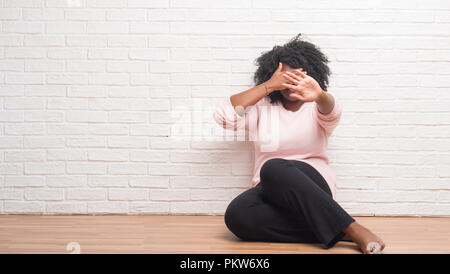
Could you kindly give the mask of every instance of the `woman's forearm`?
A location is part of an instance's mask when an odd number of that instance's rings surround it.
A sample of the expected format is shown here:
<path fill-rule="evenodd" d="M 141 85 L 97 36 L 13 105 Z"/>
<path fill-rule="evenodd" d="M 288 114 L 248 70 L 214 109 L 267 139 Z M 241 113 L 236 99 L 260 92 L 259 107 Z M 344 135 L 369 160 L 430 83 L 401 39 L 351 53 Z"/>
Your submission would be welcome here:
<path fill-rule="evenodd" d="M 325 115 L 331 113 L 334 107 L 334 98 L 326 92 L 322 90 L 322 92 L 316 100 L 317 105 L 319 112 Z"/>
<path fill-rule="evenodd" d="M 255 104 L 265 96 L 269 93 L 273 92 L 274 90 L 273 86 L 266 82 L 259 85 L 253 87 L 245 91 L 235 94 L 230 97 L 230 101 L 232 104 L 234 108 L 241 106 L 243 110 L 248 109 L 246 108 Z M 266 93 L 266 89 L 264 85 L 267 85 L 267 91 Z"/>

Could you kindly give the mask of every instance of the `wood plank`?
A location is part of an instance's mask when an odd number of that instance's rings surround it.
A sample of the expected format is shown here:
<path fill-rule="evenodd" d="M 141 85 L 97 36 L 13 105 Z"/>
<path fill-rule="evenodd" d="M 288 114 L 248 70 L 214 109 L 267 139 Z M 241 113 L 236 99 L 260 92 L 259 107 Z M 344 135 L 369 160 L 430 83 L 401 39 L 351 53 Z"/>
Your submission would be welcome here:
<path fill-rule="evenodd" d="M 30 215 L 0 215 L 0 253 L 71 253 L 65 249 L 69 242 L 76 242 L 80 244 L 81 253 L 225 253 L 273 253 L 360 253 L 355 243 L 339 242 L 334 248 L 325 249 L 319 244 L 256 242 L 248 242 L 240 240 L 227 229 L 223 221 L 223 216 L 189 215 Z M 381 237 L 387 245 L 384 253 L 450 253 L 450 218 L 392 217 L 355 217 L 355 219 Z"/>

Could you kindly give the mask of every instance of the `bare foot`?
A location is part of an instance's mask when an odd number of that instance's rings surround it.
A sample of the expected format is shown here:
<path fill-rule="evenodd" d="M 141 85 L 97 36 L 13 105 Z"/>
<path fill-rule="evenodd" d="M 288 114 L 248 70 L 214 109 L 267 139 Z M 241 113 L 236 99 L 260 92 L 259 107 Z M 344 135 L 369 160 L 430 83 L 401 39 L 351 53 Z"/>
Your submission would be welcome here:
<path fill-rule="evenodd" d="M 364 254 L 376 254 L 380 253 L 385 247 L 385 243 L 379 237 L 374 234 L 369 230 L 358 223 L 354 222 L 348 226 L 343 232 L 347 234 L 341 239 L 350 239 L 358 245 Z"/>

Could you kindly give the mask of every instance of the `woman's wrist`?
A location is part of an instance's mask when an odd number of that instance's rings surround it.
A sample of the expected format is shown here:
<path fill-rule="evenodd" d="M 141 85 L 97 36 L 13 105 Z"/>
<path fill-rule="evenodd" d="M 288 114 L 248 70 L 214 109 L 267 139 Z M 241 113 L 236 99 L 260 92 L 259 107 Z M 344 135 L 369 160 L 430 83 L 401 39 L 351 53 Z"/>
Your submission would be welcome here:
<path fill-rule="evenodd" d="M 275 90 L 273 85 L 267 81 L 264 83 L 263 84 L 265 87 L 268 94 L 267 95 L 271 93 Z"/>

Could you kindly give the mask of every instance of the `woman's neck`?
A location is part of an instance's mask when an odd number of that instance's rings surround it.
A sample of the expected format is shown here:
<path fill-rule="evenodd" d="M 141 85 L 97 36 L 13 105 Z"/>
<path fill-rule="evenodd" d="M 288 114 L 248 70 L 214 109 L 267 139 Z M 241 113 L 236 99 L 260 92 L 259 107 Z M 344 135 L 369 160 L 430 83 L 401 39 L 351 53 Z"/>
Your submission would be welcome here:
<path fill-rule="evenodd" d="M 290 101 L 284 98 L 282 98 L 282 103 L 285 109 L 289 110 L 290 111 L 294 112 L 298 111 L 303 104 L 304 102 L 300 100 L 294 101 Z"/>

